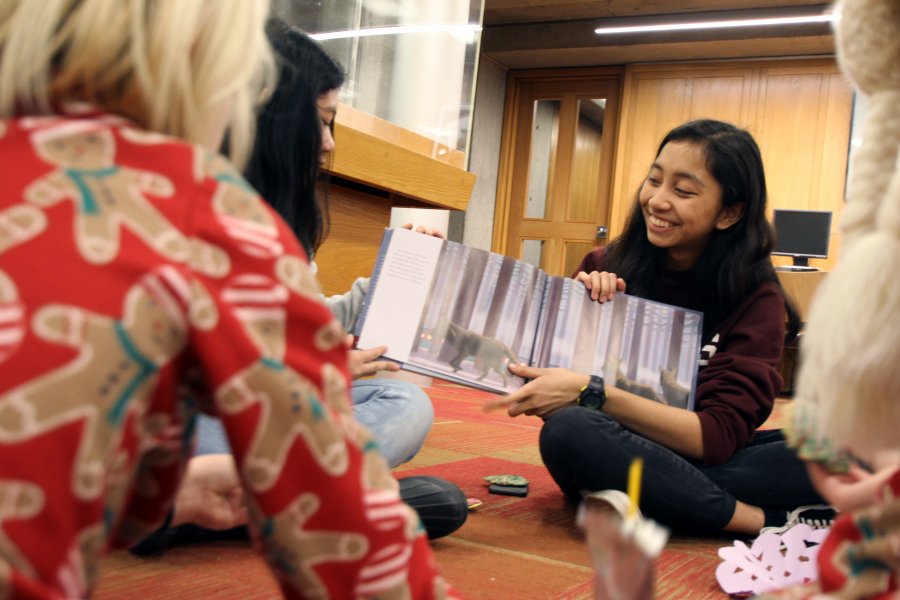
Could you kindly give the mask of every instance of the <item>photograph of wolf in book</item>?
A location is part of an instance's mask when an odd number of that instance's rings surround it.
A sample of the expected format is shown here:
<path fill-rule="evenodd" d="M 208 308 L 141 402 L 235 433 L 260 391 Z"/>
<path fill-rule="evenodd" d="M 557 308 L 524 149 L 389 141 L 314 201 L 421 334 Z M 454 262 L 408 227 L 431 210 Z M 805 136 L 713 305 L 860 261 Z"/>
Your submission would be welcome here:
<path fill-rule="evenodd" d="M 698 364 L 702 329 L 702 313 L 617 293 L 613 301 L 601 304 L 591 300 L 582 283 L 569 278 L 551 277 L 546 285 L 543 314 L 544 322 L 539 324 L 533 359 L 535 365 L 543 367 L 564 367 L 583 373 L 600 374 L 611 385 L 638 395 L 674 406 L 692 409 Z"/>
<path fill-rule="evenodd" d="M 451 242 L 444 242 L 413 346 L 407 363 L 440 372 L 473 386 L 493 391 L 512 392 L 525 382 L 512 374 L 506 369 L 510 362 L 529 363 L 539 314 L 543 287 L 547 275 L 531 265 L 497 254 Z"/>

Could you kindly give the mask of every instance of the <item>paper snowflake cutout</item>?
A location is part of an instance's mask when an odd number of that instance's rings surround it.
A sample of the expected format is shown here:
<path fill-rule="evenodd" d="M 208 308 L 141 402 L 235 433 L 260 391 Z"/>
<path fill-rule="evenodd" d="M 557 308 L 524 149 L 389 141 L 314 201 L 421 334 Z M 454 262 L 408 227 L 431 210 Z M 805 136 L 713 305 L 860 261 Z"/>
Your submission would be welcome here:
<path fill-rule="evenodd" d="M 717 555 L 724 560 L 716 569 L 716 578 L 723 591 L 729 594 L 747 596 L 782 588 L 792 585 L 809 583 L 817 579 L 816 559 L 822 542 L 829 533 L 829 529 L 814 529 L 805 524 L 797 524 L 781 534 L 773 533 L 763 533 L 748 547 L 743 541 L 735 541 L 733 546 L 720 548 Z"/>

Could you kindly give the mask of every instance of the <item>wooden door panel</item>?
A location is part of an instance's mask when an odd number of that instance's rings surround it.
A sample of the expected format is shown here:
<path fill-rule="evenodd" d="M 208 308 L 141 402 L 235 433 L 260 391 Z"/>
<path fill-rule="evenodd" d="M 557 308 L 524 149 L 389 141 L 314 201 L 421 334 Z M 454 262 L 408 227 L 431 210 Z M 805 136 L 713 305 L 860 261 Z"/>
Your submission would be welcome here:
<path fill-rule="evenodd" d="M 556 222 L 524 221 L 521 225 L 520 233 L 523 238 L 535 239 L 542 238 L 575 239 L 591 241 L 595 239 L 596 233 L 596 225 L 589 223 L 574 223 Z"/>
<path fill-rule="evenodd" d="M 575 148 L 576 130 L 578 122 L 577 113 L 577 99 L 571 95 L 562 95 L 558 127 L 558 141 L 553 162 L 553 172 L 551 192 L 548 196 L 547 213 L 548 220 L 552 222 L 565 221 L 566 210 L 570 192 L 570 178 L 569 174 L 572 167 Z"/>
<path fill-rule="evenodd" d="M 572 270 L 580 261 L 583 256 L 599 244 L 595 238 L 596 226 L 592 224 L 581 224 L 577 226 L 563 223 L 551 223 L 531 221 L 527 221 L 522 223 L 521 236 L 521 241 L 516 249 L 521 257 L 528 258 L 522 251 L 521 245 L 527 240 L 542 241 L 543 245 L 539 263 L 529 261 L 549 273 L 556 275 L 570 275 Z M 577 259 L 571 256 L 577 255 Z"/>
<path fill-rule="evenodd" d="M 571 276 L 579 265 L 585 256 L 598 245 L 594 242 L 590 242 L 567 240 L 564 243 L 564 275 Z"/>
<path fill-rule="evenodd" d="M 618 70 L 580 70 L 572 76 L 511 78 L 505 122 L 512 132 L 504 136 L 495 219 L 494 250 L 518 258 L 523 257 L 552 274 L 565 274 L 572 259 L 569 255 L 594 247 L 597 226 L 607 224 L 617 117 L 619 80 Z M 552 122 L 546 101 L 557 101 L 559 110 Z M 574 250 L 569 250 L 570 242 L 577 244 Z M 605 100 L 605 107 L 593 100 Z"/>
<path fill-rule="evenodd" d="M 565 221 L 576 222 L 598 223 L 602 217 L 598 214 L 598 189 L 601 183 L 602 159 L 602 124 L 598 125 L 586 118 L 580 117 L 577 124 L 568 200 L 566 207 Z M 584 102 L 591 102 L 591 99 L 579 99 L 579 106 Z"/>

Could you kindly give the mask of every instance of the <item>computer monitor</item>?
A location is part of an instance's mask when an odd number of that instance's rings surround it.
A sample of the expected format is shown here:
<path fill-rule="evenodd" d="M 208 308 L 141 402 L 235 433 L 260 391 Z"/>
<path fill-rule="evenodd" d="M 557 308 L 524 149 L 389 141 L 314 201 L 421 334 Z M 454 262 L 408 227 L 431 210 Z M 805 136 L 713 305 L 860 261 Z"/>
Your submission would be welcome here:
<path fill-rule="evenodd" d="M 795 267 L 808 267 L 809 258 L 827 258 L 830 238 L 832 211 L 783 209 L 773 209 L 773 222 L 776 238 L 773 254 L 793 257 L 793 263 Z"/>

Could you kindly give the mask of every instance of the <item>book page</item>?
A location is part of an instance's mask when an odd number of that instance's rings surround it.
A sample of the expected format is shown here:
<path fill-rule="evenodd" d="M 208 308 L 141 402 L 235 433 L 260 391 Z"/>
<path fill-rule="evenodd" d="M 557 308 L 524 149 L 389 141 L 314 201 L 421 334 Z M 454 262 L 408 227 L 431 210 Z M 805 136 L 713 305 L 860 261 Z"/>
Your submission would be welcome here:
<path fill-rule="evenodd" d="M 433 238 L 439 255 L 430 247 L 427 255 L 422 255 L 421 241 L 407 242 L 410 232 L 392 229 L 386 239 L 366 302 L 369 308 L 364 308 L 364 322 L 360 327 L 359 348 L 388 344 L 386 357 L 403 363 L 403 368 L 444 378 L 477 388 L 498 392 L 509 392 L 517 389 L 525 382 L 508 371 L 509 363 L 529 363 L 538 323 L 546 274 L 534 266 L 499 254 Z"/>
<path fill-rule="evenodd" d="M 444 247 L 425 312 L 420 323 L 419 339 L 409 358 L 409 363 L 423 369 L 428 369 L 440 376 L 478 388 L 499 392 L 510 392 L 522 386 L 525 381 L 509 372 L 509 363 L 529 363 L 546 275 L 534 266 L 499 254 L 448 242 Z"/>
<path fill-rule="evenodd" d="M 361 327 L 357 344 L 358 348 L 370 348 L 382 345 L 388 346 L 387 357 L 402 362 L 407 361 L 417 335 L 419 317 L 423 312 L 444 240 L 403 229 L 390 230 L 390 242 L 379 261 L 379 269 L 373 276 L 373 284 L 365 309 L 365 320 Z M 378 294 L 371 293 L 377 287 Z"/>
<path fill-rule="evenodd" d="M 582 284 L 572 279 L 553 277 L 548 284 L 545 305 L 545 319 L 540 336 L 540 343 L 535 355 L 535 365 L 542 367 L 565 367 L 581 373 L 602 375 L 608 384 L 641 396 L 681 408 L 693 408 L 702 330 L 702 313 L 618 293 L 613 300 L 602 304 L 592 300 Z"/>

